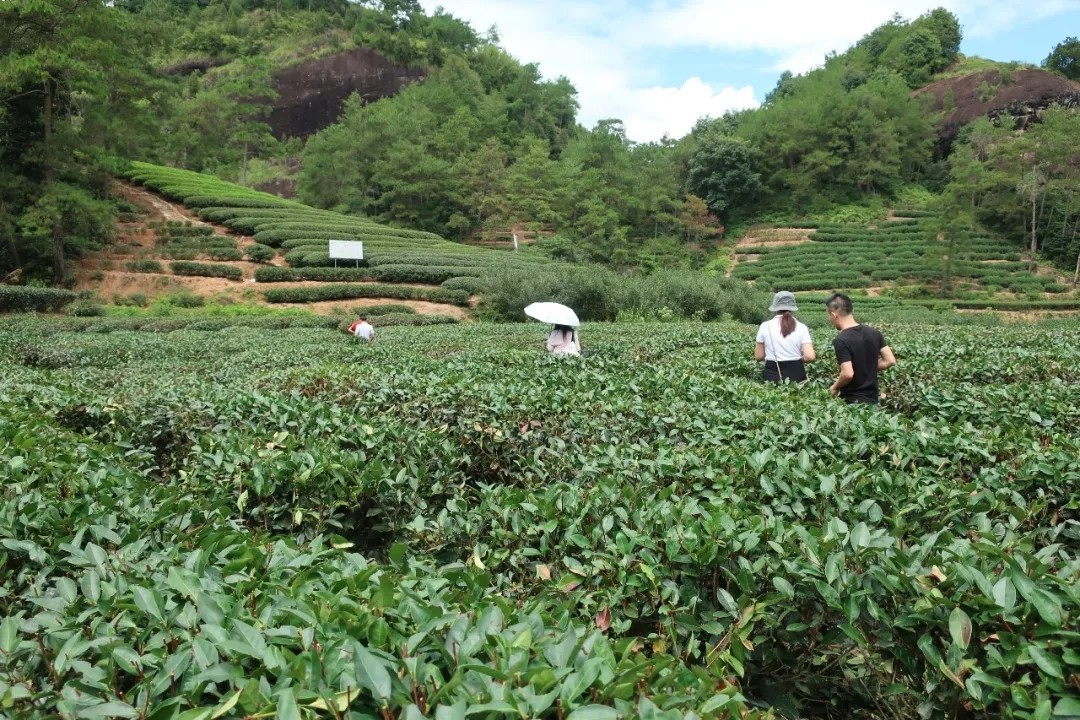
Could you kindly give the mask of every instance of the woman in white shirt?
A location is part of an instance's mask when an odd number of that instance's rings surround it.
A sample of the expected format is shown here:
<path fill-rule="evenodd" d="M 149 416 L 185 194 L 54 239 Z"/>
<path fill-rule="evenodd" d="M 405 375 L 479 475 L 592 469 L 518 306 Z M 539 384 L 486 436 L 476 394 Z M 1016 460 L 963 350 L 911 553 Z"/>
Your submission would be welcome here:
<path fill-rule="evenodd" d="M 768 382 L 778 382 L 785 380 L 801 383 L 807 381 L 805 363 L 816 361 L 816 355 L 808 327 L 794 318 L 793 314 L 798 309 L 792 292 L 782 291 L 775 294 L 769 310 L 775 314 L 773 318 L 761 324 L 756 337 L 755 356 L 756 361 L 765 361 L 763 379 Z"/>
<path fill-rule="evenodd" d="M 578 340 L 577 330 L 573 327 L 561 325 L 555 325 L 548 337 L 546 346 L 548 353 L 556 355 L 571 355 L 576 356 L 580 354 L 580 346 Z"/>

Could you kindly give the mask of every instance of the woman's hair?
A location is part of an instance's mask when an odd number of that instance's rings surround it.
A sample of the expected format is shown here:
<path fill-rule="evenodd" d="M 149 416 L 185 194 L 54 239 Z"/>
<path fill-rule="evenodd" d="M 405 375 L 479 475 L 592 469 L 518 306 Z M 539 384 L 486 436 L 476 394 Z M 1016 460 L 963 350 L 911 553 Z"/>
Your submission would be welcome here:
<path fill-rule="evenodd" d="M 792 333 L 796 327 L 796 322 L 794 317 L 790 311 L 785 310 L 777 314 L 781 317 L 780 326 L 782 337 L 786 337 Z"/>

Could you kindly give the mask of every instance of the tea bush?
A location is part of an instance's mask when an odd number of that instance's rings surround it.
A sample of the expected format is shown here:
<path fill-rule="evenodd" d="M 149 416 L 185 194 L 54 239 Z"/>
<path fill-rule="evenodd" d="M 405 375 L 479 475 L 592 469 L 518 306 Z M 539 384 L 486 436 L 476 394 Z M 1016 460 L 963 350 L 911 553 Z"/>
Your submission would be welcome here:
<path fill-rule="evenodd" d="M 847 407 L 826 396 L 833 363 L 812 364 L 806 388 L 764 386 L 749 351 L 753 326 L 695 323 L 583 326 L 584 358 L 547 358 L 542 324 L 383 328 L 372 346 L 341 334 L 338 318 L 6 318 L 0 328 L 0 466 L 5 472 L 0 523 L 0 697 L 12 717 L 599 717 L 831 718 L 1064 717 L 1076 716 L 1079 657 L 1080 482 L 1080 326 L 980 328 L 884 327 L 901 363 L 884 377 L 882 408 Z M 815 330 L 819 355 L 826 356 L 832 334 Z"/>
<path fill-rule="evenodd" d="M 457 290 L 371 283 L 360 285 L 344 284 L 283 289 L 271 289 L 264 292 L 265 299 L 271 303 L 304 303 L 334 300 L 366 298 L 388 298 L 437 302 L 461 305 L 468 305 L 469 297 L 467 293 Z"/>
<path fill-rule="evenodd" d="M 266 263 L 273 259 L 276 254 L 273 248 L 258 243 L 254 243 L 244 248 L 244 253 L 248 260 L 259 263 Z"/>
<path fill-rule="evenodd" d="M 177 261 L 169 264 L 170 269 L 175 275 L 218 277 L 238 281 L 242 279 L 243 275 L 242 271 L 235 266 L 203 263 Z"/>
<path fill-rule="evenodd" d="M 131 260 L 125 263 L 125 270 L 130 272 L 145 273 L 164 273 L 165 269 L 159 261 L 150 259 Z"/>
<path fill-rule="evenodd" d="M 77 293 L 62 289 L 24 286 L 6 285 L 0 284 L 0 313 L 11 312 L 55 312 L 62 309 L 77 298 Z"/>

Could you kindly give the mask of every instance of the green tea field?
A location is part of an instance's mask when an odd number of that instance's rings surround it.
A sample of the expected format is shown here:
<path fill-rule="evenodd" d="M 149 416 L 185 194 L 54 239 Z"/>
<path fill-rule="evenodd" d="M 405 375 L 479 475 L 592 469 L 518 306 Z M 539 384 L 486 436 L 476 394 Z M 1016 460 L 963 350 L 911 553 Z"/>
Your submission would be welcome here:
<path fill-rule="evenodd" d="M 544 326 L 533 324 L 385 327 L 371 346 L 326 327 L 245 326 L 227 321 L 137 332 L 85 317 L 79 326 L 42 317 L 7 317 L 0 327 L 0 717 L 207 720 L 217 718 L 486 719 L 613 720 L 617 718 L 1076 718 L 1080 713 L 1080 329 L 1074 324 L 950 328 L 895 324 L 883 328 L 900 362 L 885 378 L 882 408 L 846 407 L 825 392 L 834 372 L 830 330 L 814 330 L 819 358 L 806 388 L 763 386 L 752 357 L 753 327 L 723 323 L 588 324 L 581 330 L 586 357 L 560 360 L 543 354 Z"/>

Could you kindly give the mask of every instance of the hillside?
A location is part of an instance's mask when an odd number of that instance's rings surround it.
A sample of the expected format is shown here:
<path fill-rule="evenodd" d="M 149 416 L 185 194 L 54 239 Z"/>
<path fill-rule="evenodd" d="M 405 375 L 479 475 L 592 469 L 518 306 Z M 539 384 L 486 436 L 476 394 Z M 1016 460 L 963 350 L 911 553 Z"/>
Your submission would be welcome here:
<path fill-rule="evenodd" d="M 472 298 L 498 272 L 551 266 L 552 262 L 541 257 L 463 246 L 424 232 L 405 230 L 309 207 L 195 173 L 136 162 L 116 191 L 140 211 L 124 215 L 119 241 L 81 261 L 76 288 L 96 293 L 100 300 L 117 304 L 143 304 L 159 295 L 185 291 L 227 302 L 265 302 L 285 307 L 298 306 L 326 313 L 353 312 L 388 304 L 404 307 L 421 316 L 460 319 L 468 317 Z M 344 261 L 336 268 L 327 251 L 330 238 L 364 242 L 365 259 L 354 268 Z"/>
<path fill-rule="evenodd" d="M 1080 108 L 1080 83 L 1040 69 L 1031 68 L 1015 69 L 1002 63 L 998 68 L 954 75 L 952 70 L 944 72 L 942 77 L 914 92 L 915 96 L 928 99 L 928 110 L 937 115 L 937 127 L 940 147 L 947 150 L 962 128 L 980 117 L 995 119 L 1002 115 L 1008 117 L 1021 128 L 1040 122 L 1044 111 L 1053 104 L 1069 108 Z"/>
<path fill-rule="evenodd" d="M 1001 238 L 983 233 L 964 238 L 951 248 L 935 239 L 924 210 L 903 209 L 899 212 L 925 217 L 895 217 L 877 225 L 825 224 L 801 228 L 763 228 L 750 231 L 734 248 L 733 276 L 772 290 L 815 291 L 852 290 L 874 296 L 885 294 L 915 297 L 941 293 L 943 284 L 948 283 L 945 295 L 962 299 L 980 298 L 985 307 L 1010 307 L 1021 301 L 1051 308 L 1080 308 L 1080 301 L 1068 277 Z"/>

